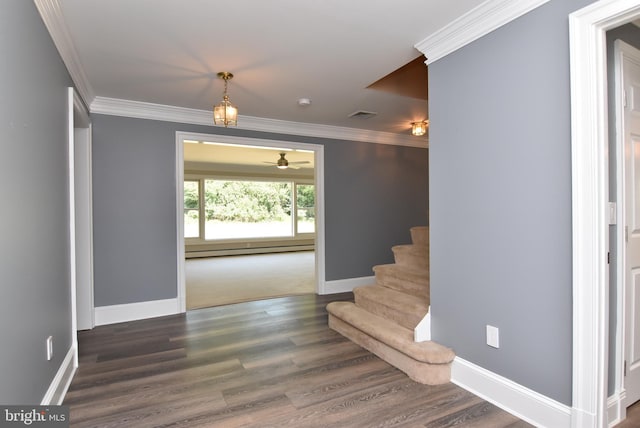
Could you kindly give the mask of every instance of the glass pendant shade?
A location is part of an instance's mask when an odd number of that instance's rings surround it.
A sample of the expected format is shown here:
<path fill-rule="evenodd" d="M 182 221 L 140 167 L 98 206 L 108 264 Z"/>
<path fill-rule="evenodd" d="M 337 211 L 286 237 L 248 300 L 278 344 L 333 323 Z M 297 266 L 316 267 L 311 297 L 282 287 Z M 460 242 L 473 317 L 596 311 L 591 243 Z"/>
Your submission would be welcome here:
<path fill-rule="evenodd" d="M 233 74 L 226 72 L 221 72 L 216 75 L 224 81 L 224 90 L 223 99 L 221 103 L 214 107 L 213 115 L 214 117 L 214 124 L 220 124 L 226 126 L 231 125 L 236 126 L 237 124 L 238 109 L 232 105 L 227 94 L 228 80 L 233 79 Z"/>
<path fill-rule="evenodd" d="M 223 124 L 225 127 L 229 125 L 236 126 L 237 122 L 238 109 L 231 104 L 227 95 L 225 95 L 222 102 L 214 108 L 214 124 Z"/>
<path fill-rule="evenodd" d="M 425 134 L 427 130 L 428 121 L 420 121 L 418 122 L 413 122 L 411 123 L 412 127 L 412 135 L 417 136 L 421 136 Z"/>

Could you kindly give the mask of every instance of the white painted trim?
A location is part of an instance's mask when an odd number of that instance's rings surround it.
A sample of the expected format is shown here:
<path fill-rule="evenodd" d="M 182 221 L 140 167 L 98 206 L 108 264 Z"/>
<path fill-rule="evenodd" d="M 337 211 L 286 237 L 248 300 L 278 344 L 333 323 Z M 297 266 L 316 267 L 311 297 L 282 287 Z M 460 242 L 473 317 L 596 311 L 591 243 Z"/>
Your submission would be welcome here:
<path fill-rule="evenodd" d="M 316 223 L 315 246 L 315 267 L 316 293 L 320 295 L 324 288 L 326 275 L 325 266 L 325 232 L 326 228 L 325 223 L 325 180 L 324 145 L 318 145 L 313 149 L 315 150 L 314 165 L 314 183 L 316 195 Z"/>
<path fill-rule="evenodd" d="M 286 121 L 247 116 L 239 116 L 237 129 L 305 136 L 355 141 L 411 147 L 428 148 L 428 140 L 419 138 L 409 135 L 373 131 L 362 129 Z M 96 97 L 90 105 L 90 112 L 100 114 L 183 123 L 209 126 L 213 126 L 212 111 L 186 108 L 135 101 L 101 97 Z"/>
<path fill-rule="evenodd" d="M 569 15 L 570 45 L 572 171 L 573 331 L 573 355 L 572 428 L 603 427 L 607 425 L 608 331 L 608 270 L 606 262 L 608 243 L 608 175 L 607 160 L 608 138 L 607 134 L 606 61 L 605 31 L 630 21 L 640 13 L 640 3 L 636 0 L 601 0 Z"/>
<path fill-rule="evenodd" d="M 620 392 L 622 393 L 617 393 L 608 398 L 607 403 L 607 414 L 608 426 L 612 427 L 616 425 L 626 418 L 626 409 L 624 405 L 626 395 L 624 391 Z"/>
<path fill-rule="evenodd" d="M 77 348 L 71 347 L 68 351 L 48 389 L 45 394 L 40 404 L 43 405 L 61 405 L 71 382 L 77 369 L 77 362 L 75 361 L 77 353 Z"/>
<path fill-rule="evenodd" d="M 179 311 L 182 313 L 186 312 L 186 283 L 185 250 L 184 225 L 184 147 L 183 139 L 187 139 L 180 132 L 176 132 L 175 152 L 176 163 L 175 167 L 176 171 L 176 231 L 177 255 L 177 296 Z"/>
<path fill-rule="evenodd" d="M 324 295 L 329 294 L 333 294 L 345 292 L 352 292 L 354 288 L 361 286 L 365 286 L 375 284 L 375 276 L 371 276 L 367 277 L 363 277 L 342 279 L 338 280 L 326 281 L 319 294 Z"/>
<path fill-rule="evenodd" d="M 86 136 L 81 142 L 87 144 L 87 151 L 84 157 L 84 166 L 87 170 L 86 183 L 82 183 L 86 188 L 88 195 L 88 201 L 80 201 L 89 204 L 86 208 L 88 213 L 87 235 L 86 237 L 89 243 L 89 264 L 88 268 L 90 277 L 89 291 L 90 319 L 89 326 L 83 326 L 78 327 L 77 308 L 78 306 L 77 277 L 75 277 L 76 285 L 72 294 L 75 301 L 75 324 L 73 335 L 77 343 L 77 336 L 76 332 L 77 328 L 84 329 L 87 327 L 91 329 L 95 326 L 94 303 L 94 290 L 93 275 L 94 271 L 93 248 L 93 215 L 92 202 L 93 198 L 92 191 L 92 126 L 88 110 L 77 90 L 70 88 L 73 93 L 73 122 L 72 127 L 74 142 L 73 141 L 74 171 L 74 206 L 77 206 L 77 200 L 75 190 L 75 173 L 77 169 L 75 163 L 76 148 L 78 143 L 75 140 L 77 134 L 75 129 L 82 129 Z M 77 219 L 74 212 L 74 229 L 77 225 Z M 74 239 L 74 250 L 77 256 L 77 250 Z M 77 268 L 77 258 L 74 266 Z M 80 302 L 84 304 L 88 302 Z"/>
<path fill-rule="evenodd" d="M 209 141 L 228 144 L 249 145 L 267 147 L 278 147 L 296 149 L 310 150 L 314 152 L 314 182 L 316 197 L 316 223 L 315 246 L 315 265 L 316 293 L 322 294 L 325 276 L 325 235 L 324 190 L 324 146 L 322 145 L 296 142 L 243 137 L 177 131 L 176 138 L 176 205 L 178 269 L 177 294 L 181 313 L 186 311 L 185 255 L 184 235 L 183 194 L 184 166 L 183 153 L 183 140 Z"/>
<path fill-rule="evenodd" d="M 223 250 L 209 250 L 185 252 L 185 259 L 194 259 L 206 257 L 226 256 L 235 255 L 247 255 L 268 254 L 272 254 L 288 252 L 313 251 L 315 250 L 315 245 L 312 244 L 308 245 L 291 246 L 273 247 L 253 248 L 243 249 L 243 248 Z"/>
<path fill-rule="evenodd" d="M 549 1 L 550 0 L 520 0 L 516 1 L 510 0 L 488 0 L 452 22 L 415 45 L 415 47 L 427 57 L 426 63 L 430 64 L 472 42 Z"/>
<path fill-rule="evenodd" d="M 107 306 L 95 307 L 95 318 L 96 326 L 146 319 L 180 313 L 178 299 L 170 299 L 140 302 Z"/>
<path fill-rule="evenodd" d="M 416 326 L 414 329 L 414 342 L 422 342 L 431 340 L 431 323 L 430 306 L 427 313 L 423 318 Z"/>
<path fill-rule="evenodd" d="M 452 382 L 527 422 L 536 426 L 554 428 L 571 427 L 571 409 L 567 406 L 501 376 L 458 357 L 452 362 Z"/>
<path fill-rule="evenodd" d="M 76 237 L 76 224 L 75 205 L 76 201 L 75 192 L 75 150 L 74 115 L 75 111 L 74 106 L 74 102 L 76 99 L 76 90 L 72 87 L 67 87 L 67 138 L 68 180 L 68 198 L 69 232 L 68 238 L 69 240 L 69 277 L 71 317 L 70 335 L 71 339 L 71 349 L 78 350 L 77 333 L 77 302 Z M 74 363 L 77 367 L 77 352 L 74 358 Z"/>
<path fill-rule="evenodd" d="M 94 101 L 95 94 L 82 66 L 71 36 L 65 24 L 59 0 L 34 0 L 37 9 L 74 83 L 83 100 L 89 105 Z"/>
<path fill-rule="evenodd" d="M 626 393 L 624 385 L 625 377 L 624 369 L 625 351 L 625 332 L 626 314 L 625 299 L 626 289 L 625 285 L 626 277 L 626 246 L 624 234 L 624 227 L 626 220 L 625 196 L 626 192 L 624 142 L 625 134 L 624 130 L 623 63 L 625 57 L 632 57 L 637 58 L 637 50 L 630 45 L 618 39 L 614 43 L 614 77 L 614 91 L 616 142 L 615 156 L 616 166 L 616 198 L 617 204 L 615 224 L 619 225 L 616 229 L 616 264 L 611 268 L 616 269 L 617 284 L 615 284 L 617 291 L 616 309 L 613 315 L 616 319 L 615 340 L 615 354 L 617 358 L 614 362 L 614 394 L 608 398 L 607 407 L 607 419 L 610 427 L 626 418 Z"/>

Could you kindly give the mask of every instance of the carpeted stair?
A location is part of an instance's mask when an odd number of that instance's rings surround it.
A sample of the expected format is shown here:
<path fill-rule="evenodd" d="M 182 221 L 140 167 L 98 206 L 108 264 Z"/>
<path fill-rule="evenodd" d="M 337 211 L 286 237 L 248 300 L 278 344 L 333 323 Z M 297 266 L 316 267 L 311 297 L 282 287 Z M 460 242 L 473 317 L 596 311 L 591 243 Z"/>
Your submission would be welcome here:
<path fill-rule="evenodd" d="M 376 284 L 354 288 L 355 302 L 332 302 L 327 307 L 329 314 L 329 327 L 403 371 L 417 382 L 434 385 L 450 382 L 450 365 L 455 355 L 452 350 L 432 341 L 414 342 L 414 329 L 427 313 L 429 308 L 429 230 L 427 226 L 411 227 L 412 244 L 393 246 L 395 263 L 375 266 L 373 270 L 375 274 Z"/>

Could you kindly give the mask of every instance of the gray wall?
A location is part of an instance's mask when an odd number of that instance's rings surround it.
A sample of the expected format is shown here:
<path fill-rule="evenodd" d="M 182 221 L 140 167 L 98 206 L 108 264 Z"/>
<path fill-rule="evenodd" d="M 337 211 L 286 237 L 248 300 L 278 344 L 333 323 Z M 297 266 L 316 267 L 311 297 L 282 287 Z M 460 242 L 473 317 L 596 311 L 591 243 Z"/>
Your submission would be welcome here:
<path fill-rule="evenodd" d="M 572 369 L 572 305 L 570 92 L 568 14 L 588 4 L 592 0 L 553 0 L 539 8 L 430 65 L 430 124 L 431 295 L 434 339 L 452 347 L 458 356 L 567 405 L 571 405 Z M 500 349 L 486 346 L 485 327 L 488 323 L 500 329 Z"/>
<path fill-rule="evenodd" d="M 372 275 L 372 265 L 393 262 L 391 246 L 410 242 L 409 227 L 428 224 L 428 150 L 367 143 L 245 131 L 237 129 L 203 126 L 101 115 L 93 117 L 93 152 L 95 284 L 95 305 L 102 306 L 176 297 L 176 245 L 175 132 L 181 131 L 272 139 L 324 145 L 325 163 L 325 211 L 326 281 Z"/>
<path fill-rule="evenodd" d="M 2 235 L 0 242 L 0 264 L 2 297 L 0 301 L 0 336 L 3 341 L 0 348 L 0 404 L 40 404 L 71 344 L 71 324 L 68 245 L 69 235 L 66 123 L 67 88 L 72 83 L 32 1 L 4 0 L 0 3 L 0 118 L 3 154 L 0 158 L 0 178 L 3 206 L 0 212 Z M 46 362 L 45 341 L 48 335 L 54 336 L 54 359 Z"/>

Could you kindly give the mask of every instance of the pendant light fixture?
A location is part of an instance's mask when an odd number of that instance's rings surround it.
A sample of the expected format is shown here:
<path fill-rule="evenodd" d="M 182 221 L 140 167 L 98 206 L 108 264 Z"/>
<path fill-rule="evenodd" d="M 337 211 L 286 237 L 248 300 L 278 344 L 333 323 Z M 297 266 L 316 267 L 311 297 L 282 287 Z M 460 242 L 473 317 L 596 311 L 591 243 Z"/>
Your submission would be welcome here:
<path fill-rule="evenodd" d="M 422 121 L 413 122 L 411 123 L 412 127 L 412 135 L 417 136 L 421 136 L 425 134 L 427 130 L 429 124 L 429 120 L 424 120 Z"/>
<path fill-rule="evenodd" d="M 237 121 L 238 109 L 232 105 L 227 94 L 228 81 L 233 78 L 233 74 L 229 72 L 220 72 L 216 75 L 224 81 L 224 90 L 223 99 L 221 103 L 214 107 L 213 115 L 214 117 L 214 124 L 222 124 L 226 127 L 229 125 L 237 126 Z"/>

